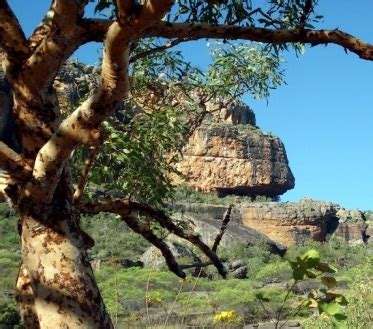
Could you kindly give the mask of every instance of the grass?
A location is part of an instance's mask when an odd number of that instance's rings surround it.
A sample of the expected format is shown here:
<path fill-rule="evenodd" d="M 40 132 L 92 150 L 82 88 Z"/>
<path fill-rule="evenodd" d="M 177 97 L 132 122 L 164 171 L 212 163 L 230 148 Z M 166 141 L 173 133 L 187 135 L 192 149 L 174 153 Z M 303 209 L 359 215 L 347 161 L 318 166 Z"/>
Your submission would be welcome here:
<path fill-rule="evenodd" d="M 292 259 L 312 248 L 319 250 L 322 259 L 338 269 L 337 280 L 346 283 L 340 290 L 347 296 L 349 303 L 346 310 L 349 328 L 372 328 L 373 288 L 371 284 L 373 276 L 373 259 L 365 246 L 350 246 L 342 241 L 334 238 L 323 244 L 311 241 L 302 246 L 290 248 L 285 258 L 272 255 L 266 247 L 260 244 L 249 247 L 239 243 L 228 249 L 221 248 L 220 253 L 222 258 L 231 261 L 240 259 L 248 263 L 248 279 L 221 279 L 213 268 L 208 268 L 207 273 L 214 279 L 189 277 L 186 281 L 182 281 L 170 272 L 152 269 L 145 269 L 137 267 L 126 269 L 109 260 L 119 258 L 137 259 L 148 248 L 149 244 L 131 231 L 116 217 L 103 214 L 103 215 L 82 218 L 82 227 L 96 239 L 96 246 L 89 252 L 92 259 L 104 258 L 108 259 L 95 274 L 109 312 L 119 328 L 129 328 L 150 326 L 154 328 L 181 328 L 181 323 L 193 325 L 212 326 L 214 316 L 220 312 L 234 310 L 240 319 L 246 323 L 269 320 L 280 306 L 286 292 L 285 286 L 291 284 L 291 275 L 286 257 Z M 11 328 L 16 328 L 17 321 L 15 305 L 9 292 L 13 291 L 21 257 L 17 228 L 17 217 L 14 212 L 9 211 L 4 204 L 0 204 L 0 267 L 0 327 L 8 321 L 12 322 Z M 320 317 L 305 320 L 310 314 L 307 310 L 299 315 L 304 318 L 306 328 L 316 329 L 331 328 L 329 318 Z M 288 315 L 303 297 L 291 293 L 288 306 L 284 310 Z M 259 293 L 266 299 L 265 310 L 257 299 Z"/>

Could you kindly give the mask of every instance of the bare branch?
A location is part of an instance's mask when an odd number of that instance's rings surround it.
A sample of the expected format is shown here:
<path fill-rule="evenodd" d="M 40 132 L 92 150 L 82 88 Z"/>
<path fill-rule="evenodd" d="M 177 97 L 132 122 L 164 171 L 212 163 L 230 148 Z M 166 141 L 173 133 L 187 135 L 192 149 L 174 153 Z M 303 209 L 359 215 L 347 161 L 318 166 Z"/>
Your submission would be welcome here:
<path fill-rule="evenodd" d="M 178 264 L 168 245 L 160 238 L 156 236 L 148 226 L 143 224 L 131 216 L 122 216 L 122 220 L 124 220 L 129 227 L 135 232 L 142 235 L 144 238 L 156 247 L 161 251 L 163 256 L 170 271 L 171 271 L 181 278 L 185 278 L 186 274 L 182 270 Z"/>
<path fill-rule="evenodd" d="M 185 38 L 200 39 L 204 38 L 234 40 L 243 40 L 277 44 L 286 43 L 302 43 L 309 44 L 313 46 L 320 45 L 335 44 L 347 49 L 356 54 L 362 59 L 373 60 L 373 45 L 365 42 L 356 37 L 337 29 L 333 30 L 299 29 L 271 29 L 255 27 L 245 27 L 230 25 L 212 25 L 205 23 L 180 23 L 158 22 L 143 32 L 142 37 L 159 37 L 171 39 L 181 39 Z M 103 39 L 110 23 L 109 21 L 101 20 L 85 20 L 84 25 L 87 30 L 87 37 L 86 41 L 99 41 Z"/>
<path fill-rule="evenodd" d="M 162 211 L 153 208 L 148 205 L 142 203 L 131 201 L 127 199 L 118 200 L 94 204 L 87 203 L 78 205 L 78 207 L 82 212 L 90 213 L 109 212 L 118 214 L 125 218 L 129 216 L 135 211 L 150 217 L 159 223 L 164 228 L 170 232 L 190 242 L 201 250 L 212 262 L 222 277 L 226 277 L 226 269 L 217 256 L 215 252 L 210 249 L 200 238 L 197 234 L 185 232 L 182 228 L 176 225 L 169 216 Z"/>
<path fill-rule="evenodd" d="M 332 43 L 347 49 L 356 54 L 362 59 L 373 60 L 373 45 L 365 42 L 351 35 L 337 29 L 333 30 L 290 29 L 270 29 L 254 27 L 245 27 L 225 25 L 211 25 L 206 23 L 192 24 L 174 24 L 161 22 L 148 29 L 144 34 L 147 36 L 154 36 L 168 38 L 182 38 L 189 37 L 198 39 L 203 38 L 208 38 L 234 40 L 247 40 L 268 43 L 280 44 L 283 43 L 301 43 L 310 44 L 313 46 Z"/>
<path fill-rule="evenodd" d="M 313 0 L 306 0 L 302 14 L 300 18 L 299 28 L 302 29 L 304 29 L 306 22 L 313 10 Z"/>
<path fill-rule="evenodd" d="M 171 48 L 181 43 L 193 40 L 194 39 L 188 38 L 184 38 L 182 39 L 175 39 L 164 44 L 162 46 L 156 47 L 135 55 L 130 58 L 129 62 L 132 63 L 137 61 L 138 60 L 157 53 Z"/>
<path fill-rule="evenodd" d="M 216 253 L 218 247 L 225 232 L 227 228 L 227 226 L 231 218 L 231 213 L 233 208 L 233 204 L 230 204 L 224 215 L 221 228 L 219 233 L 216 237 L 212 248 L 212 251 Z"/>
<path fill-rule="evenodd" d="M 0 167 L 6 170 L 10 174 L 12 178 L 21 179 L 21 180 L 31 176 L 32 169 L 23 158 L 10 148 L 4 143 L 0 141 Z"/>
<path fill-rule="evenodd" d="M 87 158 L 85 162 L 84 161 L 84 166 L 81 172 L 81 175 L 77 186 L 73 196 L 73 199 L 75 203 L 79 202 L 84 192 L 85 188 L 87 184 L 88 178 L 89 173 L 93 165 L 95 157 L 96 157 L 98 150 L 98 146 L 91 146 L 89 149 L 89 153 Z"/>
<path fill-rule="evenodd" d="M 29 50 L 25 36 L 23 31 L 18 21 L 13 12 L 9 6 L 6 0 L 2 0 L 0 3 L 0 48 L 2 48 L 11 60 L 14 61 L 19 58 L 23 59 L 29 54 Z"/>

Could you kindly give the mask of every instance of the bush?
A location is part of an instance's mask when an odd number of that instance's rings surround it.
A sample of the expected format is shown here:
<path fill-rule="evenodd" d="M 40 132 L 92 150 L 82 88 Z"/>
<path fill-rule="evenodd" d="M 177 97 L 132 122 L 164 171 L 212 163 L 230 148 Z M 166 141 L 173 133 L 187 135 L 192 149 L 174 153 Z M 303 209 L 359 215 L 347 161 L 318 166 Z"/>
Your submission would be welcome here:
<path fill-rule="evenodd" d="M 3 329 L 21 329 L 20 318 L 18 311 L 14 302 L 7 302 L 0 304 L 0 328 Z"/>

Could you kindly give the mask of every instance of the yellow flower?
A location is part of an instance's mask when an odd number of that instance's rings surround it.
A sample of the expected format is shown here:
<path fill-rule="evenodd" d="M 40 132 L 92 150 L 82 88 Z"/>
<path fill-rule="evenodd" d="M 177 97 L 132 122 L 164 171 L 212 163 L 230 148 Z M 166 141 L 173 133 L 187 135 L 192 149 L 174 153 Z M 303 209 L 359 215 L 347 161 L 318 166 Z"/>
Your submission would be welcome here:
<path fill-rule="evenodd" d="M 237 315 L 235 311 L 233 310 L 229 311 L 223 311 L 220 313 L 215 315 L 213 319 L 213 320 L 215 323 L 219 322 L 226 323 L 231 322 L 236 319 Z"/>
<path fill-rule="evenodd" d="M 163 302 L 162 301 L 161 295 L 158 291 L 156 294 L 155 300 L 159 303 Z"/>

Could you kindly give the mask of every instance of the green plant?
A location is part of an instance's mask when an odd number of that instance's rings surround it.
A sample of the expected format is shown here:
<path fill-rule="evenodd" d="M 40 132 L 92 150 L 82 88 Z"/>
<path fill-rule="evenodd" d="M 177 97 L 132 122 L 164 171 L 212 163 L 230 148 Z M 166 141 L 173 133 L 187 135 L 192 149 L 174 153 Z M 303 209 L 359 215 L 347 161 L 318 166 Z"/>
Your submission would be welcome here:
<path fill-rule="evenodd" d="M 343 312 L 343 307 L 348 304 L 344 295 L 332 292 L 328 289 L 336 288 L 337 282 L 333 275 L 337 270 L 327 263 L 320 261 L 320 255 L 318 251 L 314 249 L 310 249 L 301 256 L 297 256 L 295 260 L 288 260 L 292 270 L 293 283 L 288 289 L 281 306 L 275 313 L 277 317 L 273 320 L 276 329 L 281 328 L 285 325 L 287 321 L 281 324 L 279 323 L 282 319 L 286 304 L 296 284 L 306 278 L 313 279 L 319 278 L 324 287 L 319 289 L 315 289 L 307 295 L 307 299 L 301 302 L 297 307 L 293 308 L 290 316 L 296 316 L 302 310 L 308 307 L 317 308 L 320 314 L 325 314 L 330 317 L 331 321 L 336 328 L 345 328 L 345 321 L 347 317 Z M 257 293 L 257 298 L 264 310 L 268 312 L 263 303 L 271 300 L 268 298 L 264 297 L 262 293 Z"/>
<path fill-rule="evenodd" d="M 21 320 L 16 306 L 14 302 L 15 301 L 6 301 L 8 302 L 0 303 L 0 328 L 5 329 L 21 329 L 22 327 L 20 321 Z"/>

